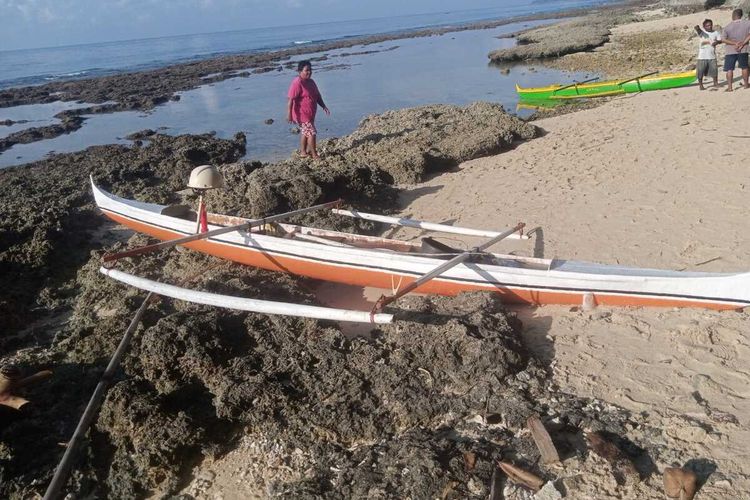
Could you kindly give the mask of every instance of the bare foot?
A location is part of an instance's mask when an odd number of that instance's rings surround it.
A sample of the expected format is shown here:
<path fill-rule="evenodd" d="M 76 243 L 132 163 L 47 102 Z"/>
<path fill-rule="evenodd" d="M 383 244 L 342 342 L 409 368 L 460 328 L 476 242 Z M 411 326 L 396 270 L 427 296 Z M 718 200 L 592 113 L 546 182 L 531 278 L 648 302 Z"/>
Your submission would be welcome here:
<path fill-rule="evenodd" d="M 732 92 L 733 90 L 732 88 L 729 88 L 725 89 L 725 92 Z"/>
<path fill-rule="evenodd" d="M 311 156 L 306 153 L 300 152 L 298 152 L 298 156 L 303 158 L 306 157 Z"/>
<path fill-rule="evenodd" d="M 699 90 L 703 91 L 704 89 L 705 91 L 705 87 L 703 86 L 699 86 Z"/>
<path fill-rule="evenodd" d="M 320 159 L 320 156 L 317 154 L 313 154 L 310 156 L 314 159 Z"/>

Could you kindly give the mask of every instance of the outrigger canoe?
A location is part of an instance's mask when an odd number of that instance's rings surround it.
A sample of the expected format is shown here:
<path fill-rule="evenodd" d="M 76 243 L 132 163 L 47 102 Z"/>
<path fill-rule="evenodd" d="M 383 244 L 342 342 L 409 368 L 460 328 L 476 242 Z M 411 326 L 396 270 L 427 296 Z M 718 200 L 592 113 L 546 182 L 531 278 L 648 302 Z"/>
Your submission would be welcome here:
<path fill-rule="evenodd" d="M 750 273 L 706 273 L 648 269 L 563 260 L 534 258 L 482 252 L 472 260 L 463 261 L 418 286 L 418 293 L 453 295 L 466 291 L 490 291 L 499 293 L 504 301 L 536 305 L 549 304 L 632 306 L 699 307 L 715 309 L 739 309 L 750 305 Z M 250 227 L 247 223 L 258 224 L 262 221 L 209 213 L 207 237 L 184 243 L 187 248 L 242 264 L 331 282 L 396 290 L 404 289 L 439 268 L 463 251 L 441 245 L 427 245 L 378 237 L 360 235 L 275 222 Z M 185 213 L 180 206 L 166 206 L 124 199 L 98 188 L 92 181 L 92 187 L 97 205 L 107 217 L 133 230 L 163 240 L 194 236 L 196 231 L 195 213 Z M 496 233 L 336 209 L 340 215 L 385 221 L 397 225 L 419 227 L 447 232 L 501 237 L 508 233 Z M 239 225 L 251 228 L 247 230 L 231 229 Z"/>
<path fill-rule="evenodd" d="M 516 84 L 516 89 L 520 99 L 529 101 L 550 100 L 560 100 L 609 96 L 621 94 L 675 88 L 685 86 L 694 82 L 696 78 L 694 71 L 678 73 L 649 74 L 630 79 L 599 82 L 590 81 L 563 85 L 558 84 L 535 88 L 523 88 Z"/>

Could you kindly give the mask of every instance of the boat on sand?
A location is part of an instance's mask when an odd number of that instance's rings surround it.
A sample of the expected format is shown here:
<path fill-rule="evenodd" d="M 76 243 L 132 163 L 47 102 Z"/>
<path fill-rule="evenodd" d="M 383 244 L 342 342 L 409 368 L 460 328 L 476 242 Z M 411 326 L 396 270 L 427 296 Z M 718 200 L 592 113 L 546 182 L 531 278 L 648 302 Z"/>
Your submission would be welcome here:
<path fill-rule="evenodd" d="M 138 232 L 163 240 L 184 239 L 187 248 L 245 265 L 343 284 L 374 287 L 393 290 L 397 296 L 415 285 L 418 293 L 453 295 L 467 291 L 489 291 L 499 293 L 506 302 L 536 305 L 553 304 L 628 306 L 698 307 L 714 309 L 739 309 L 750 305 L 750 273 L 715 273 L 671 271 L 489 253 L 480 246 L 468 251 L 454 249 L 429 238 L 417 243 L 267 221 L 273 218 L 254 220 L 211 213 L 207 213 L 208 233 L 196 236 L 195 213 L 185 206 L 165 206 L 120 198 L 97 187 L 91 180 L 97 206 L 111 219 Z M 488 243 L 510 236 L 521 238 L 529 237 L 513 231 L 496 233 L 336 209 L 340 215 L 384 221 L 396 225 L 420 227 L 439 231 L 493 237 Z"/>
<path fill-rule="evenodd" d="M 677 73 L 651 73 L 628 79 L 614 80 L 599 82 L 594 79 L 566 85 L 555 84 L 543 87 L 531 88 L 523 88 L 516 84 L 516 89 L 520 99 L 527 101 L 552 100 L 563 100 L 617 95 L 622 94 L 675 88 L 685 86 L 694 82 L 696 78 L 694 71 Z"/>

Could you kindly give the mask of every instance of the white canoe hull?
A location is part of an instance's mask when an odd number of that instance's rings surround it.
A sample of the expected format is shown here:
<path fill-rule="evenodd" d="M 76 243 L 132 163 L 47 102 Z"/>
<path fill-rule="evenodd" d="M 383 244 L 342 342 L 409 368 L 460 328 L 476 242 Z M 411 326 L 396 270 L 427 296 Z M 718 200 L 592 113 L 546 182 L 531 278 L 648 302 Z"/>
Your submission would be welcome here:
<path fill-rule="evenodd" d="M 585 295 L 597 305 L 634 306 L 698 307 L 717 309 L 738 309 L 750 305 L 750 273 L 698 273 L 622 267 L 572 261 L 539 259 L 493 254 L 497 262 L 492 264 L 463 263 L 421 286 L 416 292 L 452 295 L 465 291 L 484 290 L 500 293 L 505 301 L 533 304 L 581 304 Z M 345 284 L 393 289 L 400 288 L 443 263 L 432 256 L 416 252 L 416 247 L 410 243 L 281 224 L 285 237 L 259 232 L 237 231 L 185 244 L 191 249 L 247 265 Z M 195 234 L 196 222 L 162 214 L 164 206 L 124 199 L 103 191 L 92 183 L 97 205 L 111 219 L 134 230 L 164 240 Z M 209 230 L 242 223 L 248 219 L 209 214 Z"/>

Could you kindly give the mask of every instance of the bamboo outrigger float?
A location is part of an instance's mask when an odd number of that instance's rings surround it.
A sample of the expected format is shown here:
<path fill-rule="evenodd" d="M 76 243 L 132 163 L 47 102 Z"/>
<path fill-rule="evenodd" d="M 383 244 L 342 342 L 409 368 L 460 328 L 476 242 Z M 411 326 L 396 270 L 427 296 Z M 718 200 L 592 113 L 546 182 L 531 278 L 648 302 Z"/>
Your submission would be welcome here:
<path fill-rule="evenodd" d="M 451 295 L 466 291 L 492 291 L 500 294 L 505 301 L 535 305 L 550 304 L 589 304 L 619 306 L 702 307 L 714 309 L 738 309 L 750 305 L 750 273 L 703 273 L 634 268 L 552 259 L 544 259 L 485 253 L 483 248 L 465 252 L 449 248 L 428 240 L 431 253 L 427 253 L 422 244 L 279 223 L 256 224 L 253 220 L 207 213 L 208 233 L 202 238 L 184 242 L 187 248 L 246 265 L 344 284 L 391 289 L 397 293 L 439 268 L 440 272 L 417 284 L 415 292 Z M 120 198 L 99 188 L 91 181 L 97 205 L 109 218 L 134 230 L 162 240 L 182 239 L 194 234 L 195 220 L 190 216 L 181 217 L 174 208 Z M 468 256 L 447 269 L 443 264 L 463 253 Z M 349 211 L 340 215 L 365 218 L 383 217 Z M 394 224 L 408 225 L 420 222 L 392 218 Z M 453 232 L 471 231 L 453 227 Z M 212 232 L 224 229 L 222 234 Z"/>

